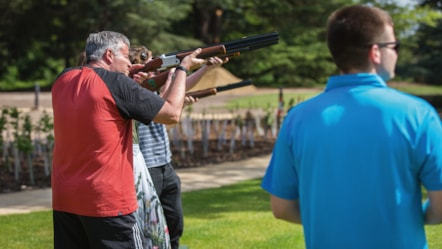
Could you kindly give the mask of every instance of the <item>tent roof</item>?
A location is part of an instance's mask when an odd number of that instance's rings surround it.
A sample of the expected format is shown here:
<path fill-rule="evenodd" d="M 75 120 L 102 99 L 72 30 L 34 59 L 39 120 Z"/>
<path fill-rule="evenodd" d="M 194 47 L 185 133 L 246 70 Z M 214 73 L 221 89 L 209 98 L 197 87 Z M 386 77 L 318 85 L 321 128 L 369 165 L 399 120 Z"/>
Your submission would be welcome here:
<path fill-rule="evenodd" d="M 226 69 L 222 67 L 218 67 L 206 73 L 196 85 L 188 91 L 194 91 L 221 86 L 242 81 L 242 79 L 237 77 L 230 72 Z M 248 92 L 256 90 L 256 87 L 252 85 L 247 86 L 230 90 L 229 91 L 221 92 L 219 93 L 239 93 Z"/>

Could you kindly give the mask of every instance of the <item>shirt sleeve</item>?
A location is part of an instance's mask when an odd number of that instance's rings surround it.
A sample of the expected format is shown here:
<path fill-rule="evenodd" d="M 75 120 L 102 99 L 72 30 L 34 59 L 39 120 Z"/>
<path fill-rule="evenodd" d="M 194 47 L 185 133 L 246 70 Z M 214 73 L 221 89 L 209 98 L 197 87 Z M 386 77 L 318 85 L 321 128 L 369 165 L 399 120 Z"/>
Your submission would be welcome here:
<path fill-rule="evenodd" d="M 144 124 L 149 124 L 158 113 L 166 101 L 153 92 L 142 87 L 130 78 L 123 74 L 117 74 L 116 80 L 109 80 L 105 82 L 114 82 L 108 85 L 119 110 L 122 116 L 127 119 L 134 119 Z"/>
<path fill-rule="evenodd" d="M 299 182 L 294 160 L 291 152 L 290 139 L 288 132 L 288 128 L 285 122 L 280 129 L 278 137 L 276 141 L 268 168 L 266 170 L 261 186 L 265 190 L 271 194 L 278 197 L 289 200 L 297 200 L 299 197 L 298 191 L 299 187 Z"/>
<path fill-rule="evenodd" d="M 422 183 L 426 189 L 431 191 L 442 190 L 442 129 L 441 120 L 438 114 L 435 110 L 431 110 L 426 117 L 421 127 L 416 145 L 419 157 L 419 159 L 422 163 L 420 174 L 420 176 Z"/>

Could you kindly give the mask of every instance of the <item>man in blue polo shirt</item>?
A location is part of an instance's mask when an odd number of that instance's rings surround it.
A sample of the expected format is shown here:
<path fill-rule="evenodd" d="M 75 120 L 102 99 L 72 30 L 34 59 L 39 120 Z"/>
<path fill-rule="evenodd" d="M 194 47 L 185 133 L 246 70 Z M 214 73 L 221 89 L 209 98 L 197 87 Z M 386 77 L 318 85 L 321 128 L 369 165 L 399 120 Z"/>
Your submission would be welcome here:
<path fill-rule="evenodd" d="M 329 49 L 341 75 L 330 77 L 323 93 L 292 108 L 286 117 L 280 130 L 268 168 L 262 182 L 262 187 L 271 194 L 271 204 L 273 213 L 276 218 L 303 225 L 306 247 L 318 249 L 375 249 L 421 249 L 428 248 L 423 224 L 437 224 L 442 222 L 442 127 L 439 115 L 430 104 L 423 100 L 388 87 L 385 82 L 393 77 L 400 43 L 395 39 L 393 21 L 386 12 L 378 8 L 361 5 L 354 5 L 337 10 L 329 17 L 327 29 L 327 41 Z M 429 200 L 422 206 L 421 185 L 427 189 Z"/>

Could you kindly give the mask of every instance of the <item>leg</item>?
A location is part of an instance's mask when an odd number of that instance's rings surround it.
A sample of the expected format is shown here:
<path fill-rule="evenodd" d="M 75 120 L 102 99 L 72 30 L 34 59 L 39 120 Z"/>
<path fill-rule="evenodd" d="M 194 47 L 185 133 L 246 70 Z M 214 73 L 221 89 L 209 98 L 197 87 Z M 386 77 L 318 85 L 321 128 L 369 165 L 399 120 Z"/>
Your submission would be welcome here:
<path fill-rule="evenodd" d="M 164 213 L 166 217 L 172 248 L 173 249 L 179 249 L 179 240 L 182 235 L 183 231 L 184 222 L 183 221 L 183 215 L 181 197 L 181 183 L 179 177 L 174 170 L 173 165 L 170 163 L 162 167 L 149 168 L 155 187 L 160 198 L 160 201 L 163 207 Z"/>
<path fill-rule="evenodd" d="M 83 226 L 88 234 L 89 248 L 99 249 L 124 248 L 143 249 L 142 240 L 142 235 L 135 218 L 135 214 L 133 212 L 132 214 L 113 217 L 95 217 L 79 216 Z"/>
<path fill-rule="evenodd" d="M 80 220 L 78 216 L 74 214 L 63 212 L 55 211 L 54 209 L 53 214 L 54 243 L 54 249 L 62 249 L 89 248 L 87 235 L 84 230 Z"/>

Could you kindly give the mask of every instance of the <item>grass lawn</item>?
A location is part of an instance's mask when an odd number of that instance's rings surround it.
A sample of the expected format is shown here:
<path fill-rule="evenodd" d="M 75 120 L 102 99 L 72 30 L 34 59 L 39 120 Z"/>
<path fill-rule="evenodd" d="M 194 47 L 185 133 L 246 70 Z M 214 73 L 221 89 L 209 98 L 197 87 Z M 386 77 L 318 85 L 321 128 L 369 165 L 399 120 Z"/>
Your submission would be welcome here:
<path fill-rule="evenodd" d="M 269 196 L 260 187 L 260 178 L 218 188 L 188 192 L 183 193 L 183 201 L 185 217 L 185 232 L 181 241 L 183 245 L 187 245 L 191 249 L 205 249 L 209 248 L 218 249 L 230 248 L 241 249 L 260 249 L 289 248 L 304 249 L 304 245 L 302 228 L 303 227 L 274 219 L 271 213 L 269 205 Z M 27 214 L 23 214 L 0 216 L 0 248 L 15 249 L 45 249 L 52 248 L 52 214 L 49 210 Z M 442 248 L 442 241 L 439 237 L 442 233 L 442 225 L 437 226 L 426 226 L 426 230 L 430 248 Z"/>
<path fill-rule="evenodd" d="M 226 104 L 225 108 L 233 110 L 238 109 L 264 109 L 269 108 L 273 110 L 277 108 L 279 103 L 278 98 L 279 100 L 279 93 L 270 93 L 268 94 L 263 94 L 257 95 L 253 94 L 248 96 L 244 96 L 230 101 Z M 283 105 L 287 108 L 291 100 L 296 104 L 312 97 L 320 93 L 321 89 L 305 92 L 283 92 L 283 97 L 285 104 Z"/>
<path fill-rule="evenodd" d="M 264 249 L 265 248 L 304 248 L 303 232 L 301 226 L 277 220 L 271 214 L 269 202 L 269 195 L 260 188 L 260 179 L 247 181 L 238 184 L 212 189 L 203 190 L 195 192 L 188 192 L 183 194 L 183 202 L 185 213 L 185 232 L 181 243 L 187 245 L 192 249 L 215 248 L 219 249 L 244 248 Z"/>
<path fill-rule="evenodd" d="M 53 248 L 53 243 L 52 216 L 52 212 L 48 211 L 41 211 L 39 212 L 33 212 L 29 214 L 19 214 L 0 216 L 0 248 L 15 249 L 44 249 Z"/>
<path fill-rule="evenodd" d="M 226 104 L 225 108 L 233 110 L 236 109 L 262 109 L 271 108 L 272 110 L 278 107 L 279 93 L 272 93 L 268 94 L 264 94 L 256 95 L 253 94 L 232 100 Z M 423 85 L 407 83 L 391 83 L 390 86 L 401 91 L 416 95 L 422 96 L 427 95 L 442 95 L 442 86 Z M 303 91 L 302 90 L 298 92 L 290 91 L 290 89 L 283 89 L 284 108 L 289 108 L 289 102 L 292 101 L 296 104 L 317 95 L 318 94 L 323 91 L 324 87 L 317 87 L 319 88 L 310 89 Z"/>
<path fill-rule="evenodd" d="M 442 86 L 425 85 L 406 83 L 392 83 L 391 86 L 392 87 L 404 92 L 410 93 L 416 95 L 442 95 Z"/>

